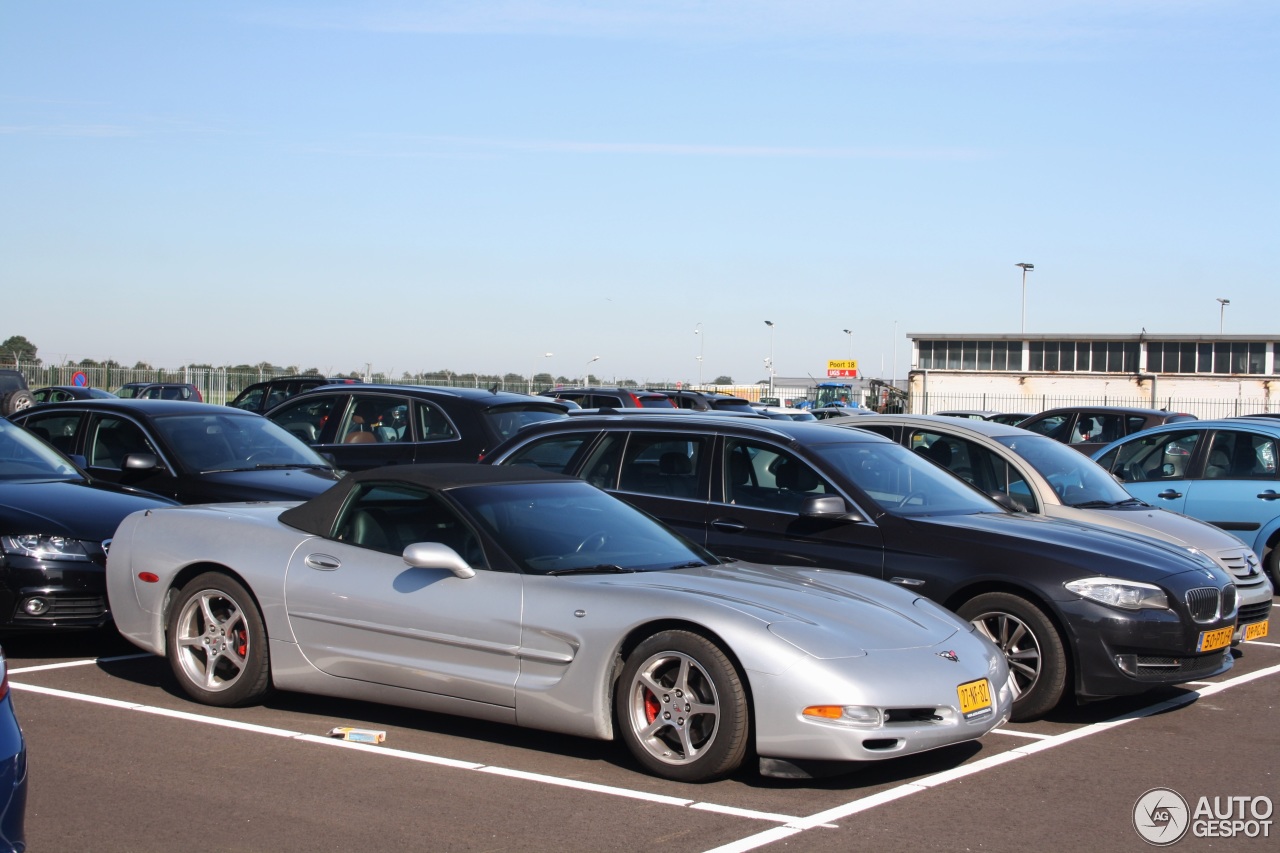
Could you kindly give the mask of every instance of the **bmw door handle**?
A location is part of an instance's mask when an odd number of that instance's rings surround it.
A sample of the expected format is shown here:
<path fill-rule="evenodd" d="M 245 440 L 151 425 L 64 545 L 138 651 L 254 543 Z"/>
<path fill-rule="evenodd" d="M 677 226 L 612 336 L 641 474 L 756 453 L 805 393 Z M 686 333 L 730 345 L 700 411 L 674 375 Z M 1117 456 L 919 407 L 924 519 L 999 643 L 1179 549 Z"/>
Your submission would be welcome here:
<path fill-rule="evenodd" d="M 1275 500 L 1280 499 L 1280 493 L 1273 490 L 1269 490 L 1257 495 L 1256 497 L 1266 500 Z"/>
<path fill-rule="evenodd" d="M 342 562 L 335 557 L 329 555 L 315 553 L 317 554 L 310 554 L 305 558 L 304 563 L 309 568 L 321 571 L 334 571 L 340 568 Z"/>
<path fill-rule="evenodd" d="M 1156 495 L 1156 497 L 1164 499 L 1174 499 L 1182 497 L 1182 493 L 1171 489 L 1166 489 L 1166 490 Z"/>
<path fill-rule="evenodd" d="M 711 522 L 712 526 L 719 530 L 727 532 L 740 532 L 746 529 L 745 523 L 729 519 L 716 519 Z"/>

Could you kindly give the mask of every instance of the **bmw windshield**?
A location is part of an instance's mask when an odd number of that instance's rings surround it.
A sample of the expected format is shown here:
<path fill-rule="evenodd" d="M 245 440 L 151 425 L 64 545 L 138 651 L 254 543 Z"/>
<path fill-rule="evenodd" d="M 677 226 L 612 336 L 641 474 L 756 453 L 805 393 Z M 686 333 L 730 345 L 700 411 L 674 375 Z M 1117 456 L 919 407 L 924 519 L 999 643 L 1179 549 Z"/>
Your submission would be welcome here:
<path fill-rule="evenodd" d="M 823 461 L 827 470 L 854 485 L 874 500 L 887 513 L 898 516 L 955 515 L 1006 511 L 991 499 L 945 469 L 909 450 L 891 442 L 870 441 L 808 445 L 808 449 Z"/>

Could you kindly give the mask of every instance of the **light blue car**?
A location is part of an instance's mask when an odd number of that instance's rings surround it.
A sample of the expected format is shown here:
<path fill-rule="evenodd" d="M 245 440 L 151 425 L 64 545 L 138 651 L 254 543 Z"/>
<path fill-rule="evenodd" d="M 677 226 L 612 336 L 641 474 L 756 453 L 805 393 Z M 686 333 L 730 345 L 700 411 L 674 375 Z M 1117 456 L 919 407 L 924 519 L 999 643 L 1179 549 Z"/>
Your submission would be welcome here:
<path fill-rule="evenodd" d="M 1093 454 L 1094 460 L 1120 478 L 1128 492 L 1152 504 L 1210 522 L 1242 540 L 1260 556 L 1274 584 L 1280 577 L 1280 458 L 1280 419 L 1242 417 L 1217 420 L 1185 421 L 1151 428 L 1106 445 Z"/>

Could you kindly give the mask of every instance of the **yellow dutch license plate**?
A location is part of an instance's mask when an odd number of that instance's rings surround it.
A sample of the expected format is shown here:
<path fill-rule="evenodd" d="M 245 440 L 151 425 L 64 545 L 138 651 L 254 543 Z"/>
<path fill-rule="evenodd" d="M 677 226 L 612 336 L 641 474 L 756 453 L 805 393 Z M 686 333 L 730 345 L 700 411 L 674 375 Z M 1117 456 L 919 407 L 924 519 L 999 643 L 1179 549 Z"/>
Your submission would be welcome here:
<path fill-rule="evenodd" d="M 1245 641 L 1260 639 L 1268 636 L 1269 628 L 1269 620 L 1264 620 L 1260 622 L 1250 624 L 1245 627 L 1244 638 Z"/>
<path fill-rule="evenodd" d="M 981 679 L 959 685 L 957 690 L 962 716 L 969 717 L 992 707 L 990 685 L 987 679 Z"/>
<path fill-rule="evenodd" d="M 1234 625 L 1224 628 L 1202 632 L 1200 636 L 1197 650 L 1201 652 L 1211 651 L 1224 648 L 1230 645 L 1232 635 L 1234 631 Z"/>

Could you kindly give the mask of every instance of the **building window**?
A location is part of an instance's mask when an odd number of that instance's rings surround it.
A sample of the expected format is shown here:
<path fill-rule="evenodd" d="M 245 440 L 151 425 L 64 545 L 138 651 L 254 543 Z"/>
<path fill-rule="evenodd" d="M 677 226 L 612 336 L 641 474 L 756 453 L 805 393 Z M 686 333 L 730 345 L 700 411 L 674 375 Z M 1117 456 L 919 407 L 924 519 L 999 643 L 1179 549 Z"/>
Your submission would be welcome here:
<path fill-rule="evenodd" d="M 1213 343 L 1165 342 L 1152 341 L 1148 345 L 1147 370 L 1158 373 L 1207 374 L 1260 374 L 1264 372 L 1267 344 L 1260 342 L 1217 342 Z"/>

